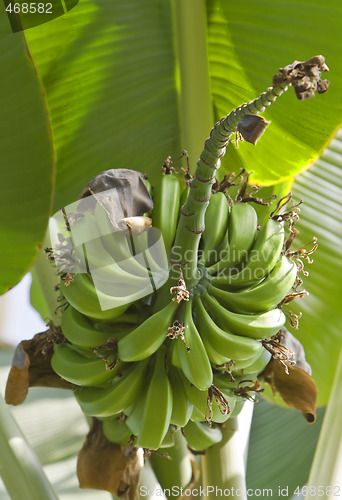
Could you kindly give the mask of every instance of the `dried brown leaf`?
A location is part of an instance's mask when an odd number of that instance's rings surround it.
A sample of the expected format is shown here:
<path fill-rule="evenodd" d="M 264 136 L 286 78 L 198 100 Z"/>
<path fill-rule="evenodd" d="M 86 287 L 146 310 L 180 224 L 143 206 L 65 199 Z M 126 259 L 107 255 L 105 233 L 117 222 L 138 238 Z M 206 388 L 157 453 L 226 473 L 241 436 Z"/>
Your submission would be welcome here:
<path fill-rule="evenodd" d="M 237 129 L 242 136 L 244 140 L 255 145 L 263 133 L 270 122 L 268 122 L 262 117 L 258 115 L 246 115 L 241 118 L 238 124 Z"/>
<path fill-rule="evenodd" d="M 273 86 L 275 87 L 280 85 L 285 82 L 293 85 L 298 99 L 302 100 L 310 98 L 314 96 L 316 91 L 322 93 L 326 92 L 329 86 L 329 80 L 321 80 L 321 72 L 323 71 L 327 72 L 329 69 L 322 54 L 311 58 L 303 62 L 299 61 L 295 61 L 291 64 L 279 69 L 280 74 L 274 75 L 273 80 Z"/>
<path fill-rule="evenodd" d="M 51 366 L 51 359 L 53 352 L 53 346 L 56 341 L 63 341 L 65 340 L 58 328 L 52 326 L 46 331 L 35 335 L 32 339 L 22 341 L 17 347 L 14 354 L 6 386 L 5 397 L 7 404 L 18 405 L 25 401 L 29 387 L 37 386 L 42 387 L 50 387 L 70 389 L 74 386 L 60 377 L 54 372 Z"/>
<path fill-rule="evenodd" d="M 107 440 L 102 431 L 102 422 L 94 418 L 85 442 L 78 456 L 77 471 L 80 487 L 86 489 L 86 488 L 104 490 L 122 499 L 129 500 L 134 500 L 138 498 L 138 484 L 140 475 L 141 467 L 137 448 L 120 446 Z"/>
<path fill-rule="evenodd" d="M 317 388 L 314 380 L 306 371 L 296 366 L 288 364 L 288 375 L 283 366 L 273 359 L 272 359 L 264 371 L 261 375 L 264 379 L 271 387 L 274 393 L 278 392 L 286 404 L 291 407 L 300 411 L 308 423 L 314 423 L 316 419 L 316 410 Z"/>
<path fill-rule="evenodd" d="M 123 213 L 125 217 L 129 217 L 140 216 L 153 210 L 153 202 L 146 186 L 143 174 L 135 170 L 123 169 L 110 169 L 100 173 L 90 180 L 81 193 L 79 197 L 78 209 L 82 211 L 82 199 L 86 198 L 90 196 L 94 196 L 94 207 L 97 199 L 97 194 L 102 193 L 98 200 L 106 211 L 114 227 L 116 227 L 118 214 Z M 89 208 L 89 198 L 86 203 L 86 207 Z"/>

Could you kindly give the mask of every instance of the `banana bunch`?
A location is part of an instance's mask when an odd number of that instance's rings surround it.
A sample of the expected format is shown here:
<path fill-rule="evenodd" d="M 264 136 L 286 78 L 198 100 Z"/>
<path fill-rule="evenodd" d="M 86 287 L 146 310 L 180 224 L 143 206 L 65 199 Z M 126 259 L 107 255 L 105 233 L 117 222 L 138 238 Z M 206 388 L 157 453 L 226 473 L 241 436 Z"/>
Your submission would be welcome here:
<path fill-rule="evenodd" d="M 257 387 L 250 384 L 270 361 L 271 355 L 264 347 L 262 341 L 275 335 L 285 323 L 285 315 L 278 306 L 295 284 L 298 266 L 284 254 L 285 232 L 283 223 L 270 217 L 260 229 L 256 212 L 250 203 L 229 201 L 222 191 L 211 196 L 205 217 L 205 226 L 199 250 L 198 270 L 201 277 L 193 289 L 188 290 L 180 268 L 178 286 L 165 276 L 168 255 L 174 243 L 182 197 L 179 179 L 175 174 L 166 173 L 154 191 L 154 210 L 152 214 L 152 227 L 135 233 L 126 230 L 113 232 L 112 224 L 102 207 L 97 205 L 93 213 L 77 220 L 70 226 L 76 241 L 86 241 L 81 247 L 74 246 L 73 260 L 83 264 L 83 268 L 68 281 L 61 280 L 60 292 L 67 303 L 61 321 L 65 342 L 56 345 L 51 365 L 57 374 L 75 385 L 75 396 L 84 414 L 102 420 L 104 433 L 109 440 L 125 446 L 138 446 L 154 450 L 172 445 L 174 432 L 180 428 L 191 450 L 198 451 L 208 448 L 222 439 L 221 424 L 240 413 L 244 400 Z M 163 236 L 164 253 L 152 246 L 158 240 L 150 237 L 152 228 L 157 228 Z M 158 278 L 163 273 L 164 286 L 156 286 Z M 94 239 L 89 241 L 89 227 Z"/>
<path fill-rule="evenodd" d="M 156 187 L 149 191 L 141 174 L 123 169 L 104 172 L 92 180 L 81 194 L 82 207 L 91 194 L 95 200 L 94 208 L 80 214 L 63 209 L 50 226 L 55 228 L 53 257 L 61 273 L 60 295 L 64 312 L 61 324 L 64 340 L 55 346 L 51 363 L 55 372 L 75 386 L 75 397 L 85 414 L 102 420 L 104 432 L 108 439 L 122 445 L 134 445 L 154 450 L 172 446 L 174 433 L 180 428 L 191 450 L 200 451 L 221 441 L 223 424 L 240 412 L 245 398 L 251 399 L 261 389 L 257 378 L 275 352 L 267 341 L 278 333 L 287 318 L 280 307 L 306 292 L 298 292 L 297 270 L 303 271 L 303 265 L 295 258 L 312 254 L 304 250 L 288 252 L 296 231 L 291 230 L 298 214 L 293 203 L 289 211 L 282 213 L 291 196 L 282 198 L 266 222 L 261 224 L 251 202 L 263 203 L 251 191 L 246 195 L 249 174 L 242 172 L 233 181 L 230 175 L 218 184 L 216 173 L 232 135 L 236 133 L 254 145 L 269 123 L 257 115 L 265 110 L 292 84 L 301 98 L 312 97 L 317 86 L 319 94 L 327 90 L 328 82 L 320 80 L 321 72 L 328 69 L 321 55 L 302 63 L 297 61 L 274 76 L 273 85 L 254 100 L 240 106 L 215 124 L 200 156 L 194 177 L 187 170 L 183 179 L 176 173 L 169 156 L 164 163 L 162 177 Z M 234 201 L 225 192 L 242 175 L 242 184 Z M 109 205 L 96 201 L 103 192 Z M 285 238 L 287 225 L 291 234 Z M 131 189 L 124 191 L 127 182 Z"/>

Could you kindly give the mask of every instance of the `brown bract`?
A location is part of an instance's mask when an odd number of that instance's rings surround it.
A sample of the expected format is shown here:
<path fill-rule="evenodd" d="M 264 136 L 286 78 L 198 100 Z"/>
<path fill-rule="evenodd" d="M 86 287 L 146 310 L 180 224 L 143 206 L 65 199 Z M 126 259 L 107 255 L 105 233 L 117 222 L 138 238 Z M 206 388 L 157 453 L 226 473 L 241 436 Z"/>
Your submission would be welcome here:
<path fill-rule="evenodd" d="M 53 352 L 53 344 L 66 340 L 58 327 L 51 325 L 47 331 L 35 335 L 32 339 L 23 341 L 17 346 L 13 357 L 12 364 L 8 377 L 5 394 L 5 400 L 7 404 L 18 405 L 25 401 L 29 387 L 37 386 L 42 387 L 50 387 L 72 389 L 72 385 L 57 375 L 51 368 L 51 359 Z"/>
<path fill-rule="evenodd" d="M 153 202 L 145 183 L 143 174 L 137 171 L 126 169 L 111 169 L 102 172 L 94 177 L 84 188 L 79 197 L 78 209 L 82 212 L 82 200 L 90 196 L 94 196 L 94 204 L 99 201 L 107 213 L 110 220 L 114 227 L 116 226 L 118 213 L 123 213 L 125 217 L 131 217 L 140 216 L 153 210 Z M 87 210 L 89 207 L 89 198 L 86 203 Z M 98 198 L 97 194 L 102 194 Z"/>
<path fill-rule="evenodd" d="M 314 380 L 306 371 L 296 366 L 288 364 L 288 374 L 285 370 L 284 367 L 275 360 L 273 358 L 260 376 L 271 386 L 273 393 L 279 393 L 284 402 L 289 406 L 300 411 L 308 423 L 314 423 L 316 419 L 316 410 L 317 388 Z"/>
<path fill-rule="evenodd" d="M 138 498 L 138 485 L 141 469 L 141 465 L 138 454 L 138 449 L 134 447 L 125 447 L 109 442 L 104 435 L 102 429 L 102 422 L 94 418 L 92 424 L 83 447 L 78 455 L 77 471 L 80 487 L 85 488 L 96 489 L 108 491 L 121 499 L 134 500 Z"/>
<path fill-rule="evenodd" d="M 255 145 L 263 133 L 270 122 L 267 121 L 262 117 L 258 115 L 244 115 L 238 123 L 237 130 L 242 136 L 244 140 Z"/>

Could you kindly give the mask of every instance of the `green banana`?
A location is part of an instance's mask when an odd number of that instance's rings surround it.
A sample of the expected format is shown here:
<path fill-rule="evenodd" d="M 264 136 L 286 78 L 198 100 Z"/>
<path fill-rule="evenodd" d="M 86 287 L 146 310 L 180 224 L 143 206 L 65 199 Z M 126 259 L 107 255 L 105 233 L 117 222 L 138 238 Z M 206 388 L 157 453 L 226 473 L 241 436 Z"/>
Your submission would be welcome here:
<path fill-rule="evenodd" d="M 197 324 L 201 335 L 205 332 L 208 342 L 212 345 L 213 349 L 229 360 L 236 360 L 236 361 L 253 358 L 257 353 L 262 351 L 263 347 L 261 343 L 253 339 L 234 335 L 223 330 L 218 326 L 210 316 L 199 297 L 196 297 L 195 305 L 196 305 Z"/>
<path fill-rule="evenodd" d="M 154 208 L 152 214 L 153 226 L 160 230 L 163 236 L 166 252 L 169 255 L 175 236 L 179 213 L 180 203 L 180 183 L 176 176 L 172 174 L 163 175 L 160 183 L 154 188 L 153 197 Z"/>
<path fill-rule="evenodd" d="M 153 371 L 146 390 L 142 392 L 132 411 L 128 417 L 126 422 L 133 434 L 137 436 L 135 443 L 136 446 L 156 450 L 161 446 L 169 428 L 172 411 L 172 389 L 165 369 L 166 353 L 165 347 L 159 349 L 154 358 L 154 362 Z"/>
<path fill-rule="evenodd" d="M 75 396 L 83 412 L 87 415 L 97 417 L 106 417 L 114 415 L 126 410 L 129 406 L 133 404 L 137 397 L 140 393 L 144 386 L 144 378 L 146 374 L 148 365 L 148 359 L 131 365 L 124 366 L 122 374 L 117 374 L 110 383 L 105 386 L 99 387 L 84 387 L 78 388 L 75 392 Z"/>
<path fill-rule="evenodd" d="M 246 401 L 244 398 L 240 397 L 236 402 L 235 406 L 231 413 L 231 418 L 233 418 L 237 417 L 240 413 L 244 406 Z"/>
<path fill-rule="evenodd" d="M 227 421 L 231 416 L 231 414 L 235 407 L 236 401 L 236 397 L 231 390 L 222 390 L 218 390 L 228 403 L 228 407 L 217 399 L 216 398 L 214 393 L 211 400 L 212 406 L 212 415 L 211 420 L 215 423 L 223 423 Z"/>
<path fill-rule="evenodd" d="M 107 308 L 113 304 L 118 307 L 124 303 L 131 303 L 137 300 L 153 293 L 154 289 L 154 285 L 149 272 L 146 268 L 145 271 L 145 277 L 141 276 L 139 277 L 121 270 L 117 263 L 113 263 L 112 265 L 105 268 L 97 269 L 92 272 L 92 278 L 98 294 L 102 301 L 103 306 Z"/>
<path fill-rule="evenodd" d="M 193 411 L 191 415 L 191 420 L 196 421 L 205 421 L 209 417 L 208 400 L 208 389 L 204 390 L 200 390 L 192 384 L 183 376 L 183 384 L 185 393 L 188 399 L 193 407 Z"/>
<path fill-rule="evenodd" d="M 74 384 L 82 386 L 95 386 L 103 384 L 114 377 L 117 373 L 118 367 L 116 367 L 112 370 L 107 370 L 104 360 L 97 357 L 92 353 L 87 355 L 84 351 L 81 352 L 71 345 L 66 343 L 63 343 L 54 345 L 54 353 L 51 360 L 51 365 L 54 371 L 62 378 Z"/>
<path fill-rule="evenodd" d="M 62 315 L 61 323 L 61 327 L 63 334 L 69 342 L 79 348 L 92 348 L 103 345 L 108 339 L 109 335 L 95 328 L 92 324 L 88 317 L 82 314 L 73 307 L 69 305 Z"/>
<path fill-rule="evenodd" d="M 259 357 L 256 358 L 250 365 L 245 367 L 244 371 L 246 378 L 256 378 L 266 367 L 270 361 L 272 357 L 271 353 L 265 349 L 264 348 Z"/>
<path fill-rule="evenodd" d="M 169 276 L 169 263 L 162 235 L 160 231 L 153 227 L 151 227 L 142 233 L 134 237 L 134 249 L 137 259 L 143 263 L 146 269 L 149 274 L 149 278 L 154 291 L 160 288 L 167 280 Z"/>
<path fill-rule="evenodd" d="M 222 372 L 218 372 L 214 374 L 214 380 L 213 380 L 215 387 L 216 387 L 220 390 L 226 391 L 228 390 L 232 391 L 238 387 L 239 387 L 239 383 L 243 381 L 246 378 L 241 375 L 241 374 L 234 376 L 234 381 L 228 373 Z"/>
<path fill-rule="evenodd" d="M 168 374 L 172 390 L 173 405 L 170 423 L 180 427 L 184 427 L 189 420 L 193 409 L 193 405 L 189 400 L 185 392 L 181 376 L 178 369 L 170 365 Z"/>
<path fill-rule="evenodd" d="M 184 335 L 185 343 L 180 337 L 172 341 L 175 342 L 174 349 L 180 365 L 181 369 L 185 376 L 190 382 L 201 390 L 207 389 L 212 383 L 213 376 L 210 361 L 203 343 L 192 317 L 192 300 L 191 300 L 185 304 L 184 321 L 185 330 L 184 331 Z"/>
<path fill-rule="evenodd" d="M 163 238 L 161 233 L 156 227 L 150 227 L 140 234 L 134 237 L 134 242 L 133 240 L 135 254 L 139 256 L 139 260 L 143 260 L 147 267 L 152 273 L 156 273 L 167 270 L 169 266 L 168 258 L 164 246 Z"/>
<path fill-rule="evenodd" d="M 79 262 L 78 267 L 75 272 L 79 270 L 84 273 L 89 271 L 89 267 L 101 267 L 108 264 L 110 260 L 109 254 L 104 254 L 101 247 L 102 246 L 98 239 L 100 236 L 99 230 L 93 214 L 89 212 L 84 212 L 81 217 L 77 218 L 75 222 L 70 222 L 70 227 L 71 231 L 69 234 L 71 235 L 73 247 L 73 258 Z M 92 255 L 93 260 L 90 260 L 86 253 L 85 246 L 88 245 L 93 249 L 94 245 L 93 240 L 99 242 L 99 253 L 101 254 L 98 259 L 98 254 Z"/>
<path fill-rule="evenodd" d="M 224 330 L 239 336 L 247 337 L 258 340 L 269 338 L 276 334 L 284 324 L 286 320 L 285 314 L 280 309 L 276 308 L 263 313 L 247 314 L 234 313 L 223 307 L 216 299 L 211 297 L 208 293 L 204 293 L 201 297 L 204 304 L 215 322 L 220 327 Z"/>
<path fill-rule="evenodd" d="M 190 420 L 194 422 L 208 422 L 223 423 L 229 418 L 229 414 L 223 415 L 220 411 L 214 398 L 212 398 L 211 402 L 210 411 L 208 401 L 208 391 L 199 391 L 200 394 L 197 396 L 191 396 L 191 394 L 188 396 L 193 398 L 192 401 L 197 401 L 197 406 L 193 405 L 193 409 Z M 193 389 L 197 389 L 195 388 L 192 386 Z"/>
<path fill-rule="evenodd" d="M 142 323 L 139 326 L 119 340 L 118 345 L 118 350 L 119 358 L 123 361 L 138 361 L 146 358 L 156 352 L 165 340 L 168 333 L 168 328 L 172 326 L 172 319 L 176 309 L 179 305 L 172 301 L 168 305 L 161 310 L 151 316 Z"/>
<path fill-rule="evenodd" d="M 92 279 L 88 274 L 80 273 L 74 276 L 72 281 L 68 286 L 62 279 L 60 283 L 60 293 L 71 305 L 81 313 L 93 319 L 107 320 L 114 319 L 122 315 L 130 305 L 129 303 L 122 305 L 122 299 L 119 306 L 103 310 L 101 307 L 99 299 L 105 304 L 108 300 L 108 296 L 99 290 L 96 290 Z M 116 303 L 112 296 L 110 297 L 112 305 Z"/>
<path fill-rule="evenodd" d="M 229 204 L 226 195 L 222 192 L 217 192 L 211 196 L 208 207 L 205 214 L 205 230 L 202 235 L 202 239 L 203 245 L 201 250 L 202 254 L 199 262 L 210 262 L 212 251 L 216 252 L 226 234 L 229 215 Z"/>
<path fill-rule="evenodd" d="M 175 442 L 174 434 L 175 434 L 177 428 L 173 425 L 170 425 L 164 438 L 160 446 L 160 448 L 169 448 L 174 446 Z"/>
<path fill-rule="evenodd" d="M 266 349 L 262 349 L 262 351 L 257 353 L 256 355 L 248 360 L 237 361 L 229 367 L 231 373 L 235 379 L 243 373 L 246 378 L 256 378 L 260 372 L 262 372 L 269 362 L 272 356 Z M 217 382 L 214 374 L 214 386 Z"/>
<path fill-rule="evenodd" d="M 234 274 L 223 275 L 210 278 L 213 285 L 228 285 L 234 288 L 241 288 L 253 285 L 262 280 L 274 267 L 281 255 L 284 242 L 284 228 L 283 224 L 273 219 L 269 218 L 259 231 L 253 246 L 248 255 L 248 259 L 242 270 Z"/>
<path fill-rule="evenodd" d="M 214 377 L 214 382 L 216 387 L 221 391 L 225 393 L 228 391 L 235 391 L 244 387 L 249 388 L 247 387 L 251 386 L 255 378 L 256 378 L 254 373 L 248 373 L 244 375 L 240 375 L 236 376 L 234 382 L 228 374 L 224 373 L 217 373 Z M 237 402 L 242 396 L 238 395 L 240 396 L 236 396 Z M 253 388 L 249 391 L 253 392 Z"/>
<path fill-rule="evenodd" d="M 204 414 L 204 413 L 200 411 L 197 407 L 193 406 L 193 410 L 191 416 L 190 421 L 197 422 L 204 422 L 209 417 Z"/>
<path fill-rule="evenodd" d="M 253 206 L 247 203 L 234 203 L 231 208 L 228 232 L 230 263 L 231 266 L 246 260 L 248 253 L 252 247 L 257 234 L 257 227 L 258 221 L 257 214 Z"/>
<path fill-rule="evenodd" d="M 104 249 L 107 251 L 111 259 L 111 263 L 116 263 L 122 271 L 137 277 L 147 278 L 148 273 L 144 262 L 134 256 L 134 248 L 132 245 L 132 239 L 134 243 L 135 237 L 132 238 L 130 233 L 128 227 L 121 230 L 113 226 L 108 217 L 107 213 L 100 203 L 96 203 L 95 210 L 95 219 Z"/>
<path fill-rule="evenodd" d="M 230 358 L 226 356 L 223 356 L 221 352 L 218 352 L 214 349 L 210 340 L 210 334 L 208 337 L 208 332 L 206 326 L 205 328 L 203 324 L 197 324 L 198 330 L 199 332 L 204 345 L 207 352 L 208 357 L 210 361 L 213 365 L 217 365 L 219 366 L 229 362 Z"/>
<path fill-rule="evenodd" d="M 235 407 L 235 397 L 231 390 L 224 389 L 219 391 L 226 398 L 229 407 L 224 409 L 227 411 L 221 411 L 222 406 L 219 405 L 218 400 L 221 398 L 215 386 L 211 386 L 208 390 L 202 391 L 199 390 L 191 384 L 185 379 L 183 380 L 184 389 L 187 397 L 193 406 L 193 411 L 191 415 L 191 421 L 202 421 L 210 420 L 216 423 L 223 423 L 229 418 L 231 410 Z M 210 407 L 208 406 L 209 394 L 211 394 Z"/>
<path fill-rule="evenodd" d="M 226 270 L 245 261 L 257 235 L 257 226 L 258 222 L 257 218 L 257 214 L 253 206 L 247 203 L 234 203 L 230 210 L 228 229 L 228 245 L 223 259 L 209 269 L 210 274 Z"/>
<path fill-rule="evenodd" d="M 123 419 L 122 416 L 114 417 L 108 419 L 103 420 L 103 432 L 106 438 L 110 441 L 117 444 L 124 446 L 128 446 L 132 435 L 131 431 L 127 425 L 124 418 Z"/>
<path fill-rule="evenodd" d="M 231 358 L 223 355 L 222 353 L 215 350 L 211 342 L 210 338 L 210 334 L 208 335 L 209 331 L 207 327 L 203 322 L 197 321 L 196 317 L 196 324 L 210 361 L 214 366 L 220 366 L 227 363 L 231 361 Z M 196 308 L 194 312 L 197 312 Z"/>
<path fill-rule="evenodd" d="M 115 281 L 119 280 L 123 283 L 125 279 L 130 283 L 138 285 L 149 279 L 149 273 L 144 263 L 138 261 L 137 257 L 128 255 L 126 256 L 125 260 L 116 261 L 103 246 L 101 239 L 97 239 L 90 242 L 85 245 L 87 258 L 91 275 L 95 272 L 103 271 L 103 276 L 107 276 L 107 280 Z M 118 238 L 124 237 L 125 235 L 121 233 L 118 233 Z"/>
<path fill-rule="evenodd" d="M 236 376 L 233 382 L 228 374 L 221 373 L 219 374 L 215 374 L 214 379 L 214 383 L 217 388 L 224 394 L 228 392 L 231 393 L 235 389 L 239 388 L 239 382 L 243 382 L 245 379 L 247 383 L 251 383 L 249 375 L 247 375 L 244 379 L 240 376 Z M 234 418 L 239 415 L 246 401 L 246 399 L 240 396 L 235 396 L 235 405 L 230 408 L 231 410 L 229 417 Z"/>
<path fill-rule="evenodd" d="M 181 365 L 178 352 L 178 346 L 176 350 L 177 341 L 176 343 L 174 340 L 173 340 L 169 346 L 169 350 L 171 361 L 172 366 L 173 366 L 181 370 Z"/>
<path fill-rule="evenodd" d="M 209 272 L 210 275 L 210 269 L 214 267 L 215 265 L 219 263 L 223 256 L 227 255 L 228 234 L 228 230 L 226 230 L 226 231 L 223 238 L 220 243 L 216 248 L 215 250 L 209 252 L 208 259 L 204 264 L 205 264 L 206 268 Z M 199 261 L 199 264 L 201 264 L 201 261 Z"/>
<path fill-rule="evenodd" d="M 91 213 L 85 212 L 82 217 L 76 220 L 71 226 L 71 231 L 73 246 L 74 258 L 80 262 L 82 271 L 91 273 L 96 270 L 105 268 L 107 279 L 111 279 L 115 282 L 117 278 L 121 276 L 129 280 L 133 278 L 146 278 L 148 274 L 146 269 L 130 255 L 129 234 L 125 231 L 115 231 L 109 220 L 105 211 L 101 205 L 97 203 L 95 210 L 97 217 Z M 115 251 L 108 252 L 103 243 L 105 238 L 111 238 L 114 242 L 119 243 L 118 248 L 115 247 Z M 102 230 L 105 234 L 101 238 Z M 99 222 L 99 213 L 102 214 Z M 103 221 L 106 217 L 105 223 L 105 227 Z M 112 233 L 107 233 L 111 229 Z M 118 249 L 122 252 L 118 253 Z"/>
<path fill-rule="evenodd" d="M 190 448 L 195 451 L 201 451 L 206 449 L 215 444 L 219 443 L 222 439 L 222 432 L 218 427 L 214 426 L 210 427 L 205 423 L 189 421 L 187 425 L 183 429 L 183 433 Z"/>
<path fill-rule="evenodd" d="M 264 369 L 269 362 L 272 356 L 268 350 L 264 349 L 254 357 L 249 360 L 245 361 L 238 361 L 234 364 L 236 364 L 236 370 L 240 371 L 243 370 L 245 374 L 256 374 L 256 376 Z"/>
<path fill-rule="evenodd" d="M 221 355 L 223 354 L 216 351 L 213 347 L 210 341 L 210 334 L 208 338 L 207 328 L 203 327 L 203 325 L 199 325 L 199 330 L 202 340 L 207 352 L 209 358 L 211 362 L 214 366 L 221 366 L 232 361 L 229 357 Z M 234 365 L 238 369 L 243 369 L 247 367 L 256 360 L 260 355 L 259 351 L 251 357 L 247 359 L 241 360 L 234 360 Z"/>
<path fill-rule="evenodd" d="M 142 420 L 142 416 L 144 411 L 147 392 L 150 380 L 151 380 L 151 371 L 149 368 L 145 381 L 144 385 L 135 400 L 131 405 L 126 408 L 124 413 L 127 417 L 126 422 L 131 432 L 132 436 L 134 436 L 134 442 L 139 433 Z"/>
<path fill-rule="evenodd" d="M 237 292 L 230 292 L 217 287 L 213 285 L 209 285 L 208 289 L 208 293 L 217 299 L 220 303 L 236 312 L 249 312 L 249 313 L 266 311 L 276 306 L 290 291 L 296 279 L 297 273 L 297 266 L 293 261 L 284 256 L 279 260 L 272 270 L 260 284 Z"/>
<path fill-rule="evenodd" d="M 188 198 L 190 191 L 190 185 L 185 185 L 185 186 L 181 192 L 180 201 L 180 206 L 182 207 L 184 205 Z"/>
<path fill-rule="evenodd" d="M 149 272 L 142 264 L 137 262 L 134 257 L 127 253 L 124 258 L 118 262 L 114 260 L 112 255 L 109 254 L 103 245 L 103 241 L 100 235 L 101 228 L 99 227 L 92 213 L 85 213 L 84 216 L 71 226 L 74 243 L 74 248 L 75 258 L 81 262 L 85 260 L 82 271 L 91 274 L 96 289 L 101 295 L 101 305 L 105 308 L 111 308 L 112 304 L 117 307 L 125 303 L 134 301 L 153 292 L 153 286 Z M 117 231 L 116 233 L 108 236 L 126 239 L 126 233 Z M 99 205 L 101 209 L 104 213 L 104 209 Z M 104 295 L 108 295 L 107 300 Z M 83 245 L 79 244 L 84 241 Z"/>

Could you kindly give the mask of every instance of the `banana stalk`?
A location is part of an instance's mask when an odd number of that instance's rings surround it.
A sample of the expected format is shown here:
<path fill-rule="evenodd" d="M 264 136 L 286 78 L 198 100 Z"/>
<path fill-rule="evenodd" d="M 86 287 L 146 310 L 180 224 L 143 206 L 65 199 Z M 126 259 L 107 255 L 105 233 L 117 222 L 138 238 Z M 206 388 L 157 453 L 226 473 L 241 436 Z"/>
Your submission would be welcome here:
<path fill-rule="evenodd" d="M 255 144 L 264 131 L 268 123 L 264 120 L 255 116 L 263 112 L 292 84 L 298 99 L 303 100 L 314 96 L 315 92 L 324 93 L 329 85 L 329 81 L 320 79 L 321 71 L 329 71 L 323 56 L 316 56 L 304 62 L 296 62 L 280 69 L 280 74 L 274 75 L 273 80 L 273 86 L 254 100 L 244 104 L 236 109 L 216 123 L 212 130 L 198 161 L 195 175 L 191 183 L 189 195 L 181 210 L 181 214 L 175 239 L 174 250 L 183 257 L 178 262 L 173 258 L 174 262 L 183 267 L 183 274 L 189 282 L 189 288 L 193 287 L 198 283 L 197 262 L 197 256 L 200 239 L 204 229 L 204 217 L 212 192 L 212 186 L 215 181 L 215 173 L 220 167 L 220 158 L 226 153 L 226 148 L 233 133 L 238 131 L 246 141 Z M 171 257 L 175 256 L 173 251 Z"/>
<path fill-rule="evenodd" d="M 223 436 L 221 442 L 209 448 L 201 459 L 203 486 L 207 491 L 207 498 L 211 500 L 215 499 L 220 495 L 215 491 L 215 487 L 225 490 L 229 490 L 231 494 L 244 500 L 247 500 L 245 472 L 246 467 L 245 460 L 245 451 L 248 444 L 248 439 L 252 415 L 253 405 L 246 404 L 243 412 L 238 417 L 229 419 L 222 430 Z M 216 466 L 219 462 L 220 467 Z"/>
<path fill-rule="evenodd" d="M 189 282 L 189 287 L 196 286 L 197 253 L 201 236 L 205 229 L 204 222 L 205 213 L 210 199 L 216 172 L 220 167 L 221 163 L 220 158 L 224 155 L 232 134 L 238 130 L 239 122 L 247 115 L 256 115 L 264 111 L 282 94 L 287 90 L 289 83 L 285 81 L 276 86 L 269 89 L 254 100 L 239 107 L 218 122 L 213 128 L 197 163 L 195 175 L 191 183 L 189 195 L 185 203 L 181 208 L 181 213 L 173 249 L 171 256 L 172 261 L 182 266 L 184 276 Z M 177 261 L 175 256 L 179 254 L 183 255 L 181 261 Z"/>
<path fill-rule="evenodd" d="M 174 433 L 175 445 L 172 447 L 163 449 L 163 453 L 167 453 L 169 455 L 170 459 L 169 459 L 162 455 L 154 453 L 150 458 L 154 471 L 163 489 L 172 489 L 172 487 L 176 485 L 183 488 L 187 487 L 191 480 L 192 474 L 191 455 L 187 447 L 187 443 L 182 434 L 180 428 Z"/>

